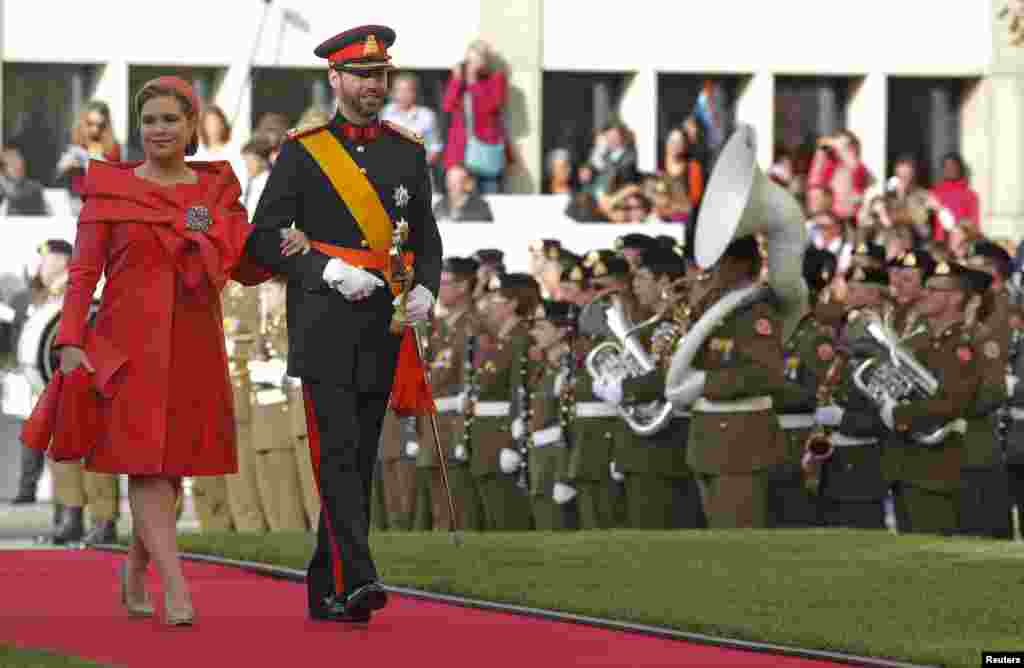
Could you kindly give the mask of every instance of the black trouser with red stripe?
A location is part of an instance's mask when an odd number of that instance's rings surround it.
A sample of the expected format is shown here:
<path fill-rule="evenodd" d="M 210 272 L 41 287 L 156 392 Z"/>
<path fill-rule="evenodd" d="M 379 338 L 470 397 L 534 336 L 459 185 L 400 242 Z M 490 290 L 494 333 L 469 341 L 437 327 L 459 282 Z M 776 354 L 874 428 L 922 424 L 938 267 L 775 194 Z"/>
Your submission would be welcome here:
<path fill-rule="evenodd" d="M 324 598 L 334 595 L 347 596 L 353 590 L 378 578 L 368 542 L 372 484 L 383 419 L 388 405 L 388 395 L 361 393 L 354 388 L 306 380 L 303 385 L 312 461 L 322 503 L 316 548 L 308 566 L 307 587 L 310 610 L 322 609 Z"/>

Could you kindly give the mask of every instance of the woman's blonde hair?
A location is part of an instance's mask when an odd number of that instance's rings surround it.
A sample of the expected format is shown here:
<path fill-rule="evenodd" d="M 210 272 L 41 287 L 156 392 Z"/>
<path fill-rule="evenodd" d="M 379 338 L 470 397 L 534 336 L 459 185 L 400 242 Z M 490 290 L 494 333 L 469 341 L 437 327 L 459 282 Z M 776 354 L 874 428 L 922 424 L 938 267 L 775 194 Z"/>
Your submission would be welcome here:
<path fill-rule="evenodd" d="M 89 114 L 98 113 L 104 117 L 105 125 L 102 131 L 100 140 L 105 154 L 110 152 L 116 147 L 116 140 L 113 133 L 111 116 L 109 108 L 105 102 L 94 100 L 89 102 L 79 114 L 78 119 L 71 133 L 71 143 L 87 149 L 87 138 L 86 125 Z"/>
<path fill-rule="evenodd" d="M 487 72 L 493 71 L 495 64 L 495 58 L 492 46 L 486 41 L 482 39 L 474 39 L 467 47 L 466 52 L 475 51 L 480 54 L 484 62 Z"/>

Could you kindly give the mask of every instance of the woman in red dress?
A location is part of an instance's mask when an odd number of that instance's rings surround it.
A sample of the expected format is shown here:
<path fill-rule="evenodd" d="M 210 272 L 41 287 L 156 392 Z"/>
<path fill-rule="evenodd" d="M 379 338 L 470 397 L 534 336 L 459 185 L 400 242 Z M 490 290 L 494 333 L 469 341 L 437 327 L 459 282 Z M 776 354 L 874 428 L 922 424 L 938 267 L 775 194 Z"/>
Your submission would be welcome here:
<path fill-rule="evenodd" d="M 146 160 L 132 163 L 93 163 L 90 167 L 58 340 L 64 374 L 84 364 L 99 395 L 99 428 L 93 451 L 84 459 L 88 471 L 127 474 L 135 537 L 121 574 L 122 601 L 133 616 L 154 614 L 145 592 L 144 575 L 151 560 L 160 574 L 165 596 L 165 624 L 190 625 L 195 614 L 177 553 L 175 505 L 183 476 L 221 475 L 237 471 L 232 394 L 228 373 L 219 294 L 229 278 L 251 285 L 270 278 L 262 268 L 245 264 L 243 248 L 251 228 L 239 199 L 240 187 L 228 162 L 184 162 L 195 150 L 199 105 L 190 85 L 175 77 L 161 77 L 146 84 L 135 98 Z M 96 321 L 88 325 L 89 306 L 101 272 L 107 276 Z"/>

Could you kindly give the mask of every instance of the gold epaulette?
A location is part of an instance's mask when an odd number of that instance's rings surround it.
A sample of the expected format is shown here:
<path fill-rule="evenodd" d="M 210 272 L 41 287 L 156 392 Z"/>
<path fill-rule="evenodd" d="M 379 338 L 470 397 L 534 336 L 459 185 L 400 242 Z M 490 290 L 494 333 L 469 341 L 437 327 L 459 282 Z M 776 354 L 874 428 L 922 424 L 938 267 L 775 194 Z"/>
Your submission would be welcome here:
<path fill-rule="evenodd" d="M 415 132 L 388 120 L 384 120 L 381 124 L 392 132 L 412 142 L 423 145 L 424 141 L 422 136 Z"/>
<path fill-rule="evenodd" d="M 287 135 L 287 139 L 298 139 L 327 128 L 330 123 L 323 123 L 295 128 L 288 130 Z"/>

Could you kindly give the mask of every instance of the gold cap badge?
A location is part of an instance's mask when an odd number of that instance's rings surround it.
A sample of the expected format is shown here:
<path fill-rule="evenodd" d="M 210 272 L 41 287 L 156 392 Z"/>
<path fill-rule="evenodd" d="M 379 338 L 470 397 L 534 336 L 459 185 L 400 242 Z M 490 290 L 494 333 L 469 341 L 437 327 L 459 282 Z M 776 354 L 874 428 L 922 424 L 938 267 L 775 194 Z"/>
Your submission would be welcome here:
<path fill-rule="evenodd" d="M 904 267 L 917 267 L 918 262 L 917 261 L 916 254 L 912 252 L 907 252 L 904 256 L 902 263 Z"/>
<path fill-rule="evenodd" d="M 570 279 L 573 281 L 583 281 L 583 274 L 582 270 L 580 266 L 575 266 L 570 273 Z"/>
<path fill-rule="evenodd" d="M 599 277 L 607 275 L 608 271 L 607 267 L 603 261 L 598 261 L 594 266 L 592 270 L 595 277 Z"/>
<path fill-rule="evenodd" d="M 942 262 L 937 265 L 935 272 L 936 275 L 948 275 L 951 273 L 951 269 L 950 265 L 946 262 Z"/>
<path fill-rule="evenodd" d="M 363 55 L 365 57 L 375 55 L 377 55 L 380 50 L 375 35 L 371 34 L 367 39 L 364 46 Z"/>

